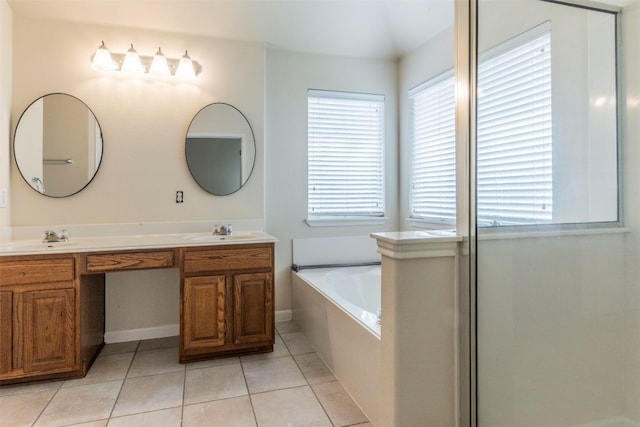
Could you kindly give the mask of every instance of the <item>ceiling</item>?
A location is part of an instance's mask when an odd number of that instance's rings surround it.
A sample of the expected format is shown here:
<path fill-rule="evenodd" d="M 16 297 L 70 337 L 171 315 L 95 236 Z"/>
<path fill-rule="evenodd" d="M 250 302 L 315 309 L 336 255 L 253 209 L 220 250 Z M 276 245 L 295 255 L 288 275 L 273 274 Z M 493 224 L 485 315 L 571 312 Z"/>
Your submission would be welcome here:
<path fill-rule="evenodd" d="M 289 50 L 375 58 L 395 58 L 410 52 L 454 23 L 454 0 L 7 0 L 15 16 L 112 25 L 265 43 L 269 46 Z M 639 4 L 640 0 L 600 0 L 600 4 L 605 3 L 619 7 Z M 590 0 L 568 0 L 584 5 L 597 4 Z"/>
<path fill-rule="evenodd" d="M 7 0 L 15 16 L 114 25 L 239 40 L 263 42 L 270 46 L 283 49 L 321 53 L 378 58 L 394 58 L 411 51 L 454 23 L 454 0 Z"/>

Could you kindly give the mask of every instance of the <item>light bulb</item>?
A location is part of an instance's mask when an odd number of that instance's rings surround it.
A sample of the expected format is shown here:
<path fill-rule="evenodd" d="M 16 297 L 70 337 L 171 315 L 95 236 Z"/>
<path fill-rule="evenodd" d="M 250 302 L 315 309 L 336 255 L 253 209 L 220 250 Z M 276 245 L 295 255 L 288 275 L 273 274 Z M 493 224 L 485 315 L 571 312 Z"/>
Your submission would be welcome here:
<path fill-rule="evenodd" d="M 171 74 L 168 63 L 166 58 L 162 52 L 160 46 L 154 57 L 151 65 L 149 69 L 149 74 L 158 75 L 168 76 Z"/>
<path fill-rule="evenodd" d="M 142 64 L 140 58 L 137 53 L 133 47 L 132 43 L 130 48 L 127 52 L 124 59 L 122 64 L 121 71 L 134 74 L 141 74 L 145 72 L 144 66 Z"/>
<path fill-rule="evenodd" d="M 191 79 L 195 78 L 195 71 L 191 60 L 186 50 L 185 53 L 181 58 L 179 62 L 178 67 L 175 74 L 178 77 Z"/>
<path fill-rule="evenodd" d="M 103 40 L 100 45 L 97 49 L 94 55 L 91 66 L 94 69 L 101 71 L 112 71 L 116 69 L 117 65 L 113 61 L 111 55 Z"/>

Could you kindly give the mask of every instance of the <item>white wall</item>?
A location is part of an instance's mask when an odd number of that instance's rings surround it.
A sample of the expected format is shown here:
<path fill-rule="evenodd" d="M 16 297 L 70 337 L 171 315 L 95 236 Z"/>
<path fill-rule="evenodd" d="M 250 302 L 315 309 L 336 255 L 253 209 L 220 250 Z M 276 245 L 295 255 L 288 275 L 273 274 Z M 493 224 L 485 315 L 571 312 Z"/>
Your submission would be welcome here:
<path fill-rule="evenodd" d="M 0 240 L 8 236 L 9 228 L 11 224 L 10 209 L 8 204 L 10 177 L 9 169 L 10 163 L 10 120 L 12 95 L 12 13 L 6 1 L 7 0 L 0 0 L 0 62 L 3 66 L 0 66 L 0 177 L 0 192 L 7 191 L 6 195 L 7 199 L 7 207 L 0 206 Z"/>
<path fill-rule="evenodd" d="M 16 16 L 14 20 L 14 90 L 12 116 L 14 125 L 22 111 L 35 99 L 49 92 L 66 92 L 83 100 L 93 111 L 102 129 L 104 138 L 104 155 L 102 164 L 93 182 L 84 190 L 73 197 L 56 199 L 41 196 L 24 184 L 12 164 L 12 225 L 112 223 L 125 222 L 200 220 L 220 218 L 263 218 L 264 207 L 264 47 L 259 44 L 218 40 L 210 38 L 95 25 L 39 21 Z M 215 197 L 203 191 L 191 178 L 184 157 L 184 140 L 190 120 L 203 106 L 218 101 L 230 103 L 245 114 L 253 127 L 257 138 L 258 156 L 253 177 L 241 191 L 226 197 Z M 188 48 L 191 57 L 202 65 L 203 71 L 194 83 L 182 83 L 145 77 L 137 79 L 114 73 L 104 74 L 90 68 L 90 58 L 102 39 L 113 52 L 124 52 L 131 41 L 140 54 L 153 54 L 159 44 L 167 56 L 178 57 Z M 185 203 L 175 204 L 175 190 L 183 190 Z"/>
<path fill-rule="evenodd" d="M 478 247 L 478 351 L 479 416 L 484 424 L 497 427 L 505 426 L 576 425 L 623 415 L 625 392 L 624 328 L 625 324 L 624 263 L 625 233 L 612 234 L 509 239 L 479 240 Z"/>
<path fill-rule="evenodd" d="M 80 98 L 92 109 L 102 129 L 104 140 L 104 154 L 102 164 L 93 182 L 81 192 L 69 198 L 49 198 L 38 194 L 25 183 L 11 160 L 11 226 L 33 226 L 51 224 L 76 224 L 264 218 L 264 95 L 265 53 L 262 44 L 231 41 L 126 28 L 35 20 L 13 16 L 13 69 L 12 132 L 22 111 L 36 98 L 51 92 L 65 92 Z M 256 135 L 257 157 L 253 176 L 242 190 L 230 196 L 218 197 L 208 194 L 195 183 L 189 173 L 184 156 L 184 140 L 190 120 L 201 108 L 212 102 L 226 102 L 235 106 L 246 115 Z M 179 280 L 174 270 L 155 270 L 130 274 L 111 274 L 107 276 L 106 328 L 109 332 L 178 324 L 178 300 Z M 140 54 L 153 54 L 160 45 L 167 56 L 179 57 L 187 48 L 192 58 L 202 65 L 202 73 L 194 83 L 181 83 L 144 77 L 135 80 L 119 74 L 104 74 L 90 68 L 91 57 L 102 39 L 113 52 L 124 52 L 132 41 Z M 0 110 L 10 105 L 6 95 L 7 78 L 3 73 Z M 0 160 L 7 164 L 8 145 L 2 134 Z M 4 2 L 0 5 L 3 21 L 0 27 L 5 33 L 8 12 Z M 184 190 L 184 204 L 175 204 L 176 190 Z M 10 55 L 4 40 L 0 50 L 3 59 Z M 8 222 L 8 215 L 0 208 L 0 220 Z"/>
<path fill-rule="evenodd" d="M 290 294 L 291 240 L 295 238 L 354 235 L 367 235 L 371 232 L 397 229 L 398 225 L 397 97 L 397 65 L 395 61 L 362 59 L 345 57 L 308 54 L 269 49 L 267 53 L 267 73 L 266 120 L 267 124 L 266 193 L 266 231 L 280 239 L 276 246 L 276 310 L 290 310 Z M 307 89 L 317 89 L 384 94 L 386 107 L 386 146 L 385 157 L 386 215 L 389 219 L 385 224 L 330 227 L 309 227 L 304 221 L 307 216 Z"/>
<path fill-rule="evenodd" d="M 638 40 L 640 40 L 640 1 L 635 0 L 632 6 L 626 8 L 622 16 L 622 36 L 624 43 L 621 62 L 624 68 L 626 98 L 622 105 L 626 104 L 623 137 L 624 150 L 623 155 L 625 222 L 631 229 L 631 234 L 627 237 L 625 252 L 626 279 L 625 296 L 626 311 L 625 324 L 625 414 L 640 424 L 640 261 L 640 200 L 640 193 L 637 186 L 640 181 L 640 102 L 640 52 L 638 48 Z"/>

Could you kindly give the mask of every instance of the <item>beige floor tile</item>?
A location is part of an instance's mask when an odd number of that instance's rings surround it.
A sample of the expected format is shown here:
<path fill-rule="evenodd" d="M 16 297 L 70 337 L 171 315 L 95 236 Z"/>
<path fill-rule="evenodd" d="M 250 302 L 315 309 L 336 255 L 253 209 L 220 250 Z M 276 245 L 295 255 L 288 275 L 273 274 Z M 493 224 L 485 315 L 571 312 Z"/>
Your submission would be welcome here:
<path fill-rule="evenodd" d="M 83 378 L 65 381 L 62 387 L 66 387 L 90 384 L 118 380 L 124 380 L 126 376 L 135 353 L 118 354 L 102 356 L 98 357 L 89 371 L 87 375 Z"/>
<path fill-rule="evenodd" d="M 122 386 L 122 380 L 102 383 L 65 388 L 61 388 L 56 394 L 44 411 L 34 426 L 56 426 L 77 424 L 100 420 L 108 418 L 115 403 Z"/>
<path fill-rule="evenodd" d="M 306 337 L 302 332 L 290 332 L 292 333 L 280 334 L 283 340 L 291 354 L 294 355 L 309 353 L 315 352 L 315 351 Z"/>
<path fill-rule="evenodd" d="M 246 395 L 248 394 L 242 369 L 241 364 L 231 364 L 222 366 L 207 368 L 190 370 L 186 372 L 185 388 L 184 395 L 184 404 L 192 404 Z"/>
<path fill-rule="evenodd" d="M 158 410 L 181 406 L 183 397 L 184 371 L 136 378 L 130 378 L 125 381 L 112 414 L 114 417 Z"/>
<path fill-rule="evenodd" d="M 307 385 L 303 387 L 299 387 L 256 394 L 251 396 L 257 420 L 260 427 L 280 427 L 284 426 L 297 427 L 301 427 L 305 426 L 314 427 L 333 426 L 311 390 Z"/>
<path fill-rule="evenodd" d="M 336 380 L 335 376 L 318 355 L 316 352 L 293 356 L 295 360 L 309 384 L 315 384 L 332 381 Z"/>
<path fill-rule="evenodd" d="M 274 348 L 272 352 L 262 353 L 250 355 L 242 356 L 241 357 L 242 362 L 246 361 L 259 360 L 270 358 L 286 356 L 290 355 L 289 351 L 280 337 L 281 336 L 275 336 Z"/>
<path fill-rule="evenodd" d="M 100 352 L 100 356 L 103 356 L 117 354 L 134 352 L 138 349 L 139 341 L 130 341 L 126 342 L 106 344 Z"/>
<path fill-rule="evenodd" d="M 65 427 L 106 427 L 109 420 L 105 419 L 101 420 L 84 423 L 70 425 Z"/>
<path fill-rule="evenodd" d="M 136 427 L 140 426 L 167 427 L 181 427 L 182 407 L 178 407 L 168 409 L 142 413 L 120 417 L 110 418 L 108 426 L 111 427 Z"/>
<path fill-rule="evenodd" d="M 8 427 L 31 426 L 35 421 L 56 392 L 57 388 L 48 390 L 14 394 L 0 397 L 0 427 Z"/>
<path fill-rule="evenodd" d="M 348 426 L 354 424 L 368 421 L 367 417 L 364 415 L 358 406 L 344 389 L 338 381 L 332 381 L 313 385 L 312 387 L 317 397 L 331 420 L 336 427 Z"/>
<path fill-rule="evenodd" d="M 143 351 L 138 351 L 134 358 L 128 373 L 127 378 L 139 377 L 149 375 L 154 375 L 173 372 L 183 372 L 186 365 L 179 363 L 178 347 Z"/>
<path fill-rule="evenodd" d="M 183 413 L 183 422 L 182 427 L 222 426 L 227 427 L 256 427 L 255 419 L 250 401 L 248 397 L 240 397 L 209 402 L 185 406 Z"/>
<path fill-rule="evenodd" d="M 275 323 L 275 327 L 277 331 L 279 334 L 283 334 L 292 332 L 296 332 L 300 331 L 300 329 L 297 323 L 293 321 L 284 321 L 282 322 L 277 322 Z"/>
<path fill-rule="evenodd" d="M 243 368 L 250 393 L 258 393 L 266 391 L 299 386 L 308 384 L 291 356 L 282 357 L 246 362 L 242 363 Z"/>
<path fill-rule="evenodd" d="M 43 391 L 56 390 L 60 388 L 64 381 L 54 381 L 52 382 L 38 382 L 22 384 L 4 386 L 0 387 L 0 397 L 5 396 L 17 394 Z"/>
<path fill-rule="evenodd" d="M 239 363 L 241 358 L 237 356 L 232 356 L 230 357 L 220 358 L 204 360 L 195 362 L 191 362 L 186 364 L 186 370 L 198 369 L 210 367 L 221 366 L 230 364 Z"/>
<path fill-rule="evenodd" d="M 159 349 L 179 347 L 179 337 L 177 336 L 172 337 L 168 337 L 146 340 L 141 341 L 139 346 L 138 351 L 142 351 Z"/>

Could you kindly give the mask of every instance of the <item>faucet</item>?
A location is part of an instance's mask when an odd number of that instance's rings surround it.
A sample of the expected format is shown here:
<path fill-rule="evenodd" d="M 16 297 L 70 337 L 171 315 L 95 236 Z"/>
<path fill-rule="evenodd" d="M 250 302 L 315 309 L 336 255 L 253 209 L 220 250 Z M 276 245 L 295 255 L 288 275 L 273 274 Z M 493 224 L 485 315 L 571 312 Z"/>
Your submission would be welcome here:
<path fill-rule="evenodd" d="M 232 224 L 222 225 L 221 226 L 217 225 L 215 226 L 213 231 L 213 235 L 224 235 L 224 236 L 233 234 L 232 233 L 232 227 Z"/>
<path fill-rule="evenodd" d="M 31 180 L 34 185 L 36 190 L 41 193 L 44 194 L 45 190 L 44 184 L 42 180 L 38 177 L 34 176 Z"/>
<path fill-rule="evenodd" d="M 67 242 L 69 241 L 69 236 L 67 230 L 62 230 L 58 233 L 54 231 L 50 230 L 46 230 L 44 233 L 42 243 Z"/>

